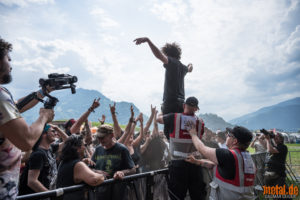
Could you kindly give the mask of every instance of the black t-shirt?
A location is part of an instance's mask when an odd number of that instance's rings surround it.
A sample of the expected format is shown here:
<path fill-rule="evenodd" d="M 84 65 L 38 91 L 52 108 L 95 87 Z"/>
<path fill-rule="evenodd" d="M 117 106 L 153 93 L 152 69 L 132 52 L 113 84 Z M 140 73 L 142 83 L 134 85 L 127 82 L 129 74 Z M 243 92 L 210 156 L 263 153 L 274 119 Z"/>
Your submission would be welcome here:
<path fill-rule="evenodd" d="M 288 150 L 287 146 L 283 144 L 279 144 L 275 147 L 279 153 L 269 154 L 267 157 L 266 165 L 267 169 L 267 171 L 271 171 L 276 172 L 280 175 L 283 176 L 285 176 L 285 163 Z"/>
<path fill-rule="evenodd" d="M 74 178 L 74 168 L 77 163 L 81 161 L 79 159 L 75 159 L 75 160 L 66 161 L 62 161 L 59 167 L 57 177 L 57 188 L 67 187 L 70 186 L 75 185 Z M 77 191 L 70 193 L 68 193 L 64 194 L 63 200 L 80 200 L 84 199 L 84 191 L 82 190 L 78 191 Z"/>
<path fill-rule="evenodd" d="M 117 171 L 128 169 L 132 169 L 134 167 L 134 163 L 127 148 L 122 144 L 118 143 L 117 142 L 114 146 L 109 149 L 105 149 L 101 146 L 100 145 L 96 148 L 94 153 L 92 157 L 92 159 L 96 164 L 95 169 L 100 170 L 107 172 L 110 176 L 110 178 L 112 178 L 114 173 Z"/>
<path fill-rule="evenodd" d="M 22 174 L 20 180 L 19 190 L 19 194 L 27 194 L 34 193 L 34 191 L 30 188 L 29 188 L 27 184 L 28 180 L 28 171 L 30 170 L 34 170 L 39 169 L 40 173 L 38 179 L 47 189 L 50 189 L 50 185 L 51 186 L 53 190 L 55 186 L 55 178 L 57 174 L 57 170 L 56 159 L 55 153 L 57 152 L 59 145 L 56 143 L 51 145 L 49 149 L 37 148 L 37 150 L 31 153 L 30 157 Z"/>
<path fill-rule="evenodd" d="M 216 155 L 218 162 L 218 171 L 221 176 L 226 179 L 233 180 L 235 177 L 235 160 L 233 155 L 230 150 L 221 148 L 217 148 L 219 149 L 216 149 Z"/>
<path fill-rule="evenodd" d="M 165 70 L 166 69 L 165 73 L 164 92 L 163 97 L 163 101 L 166 102 L 172 101 L 180 99 L 184 100 L 185 98 L 184 83 L 184 78 L 186 74 L 188 71 L 188 67 L 184 65 L 177 59 L 170 57 L 168 57 L 168 63 L 164 64 Z"/>

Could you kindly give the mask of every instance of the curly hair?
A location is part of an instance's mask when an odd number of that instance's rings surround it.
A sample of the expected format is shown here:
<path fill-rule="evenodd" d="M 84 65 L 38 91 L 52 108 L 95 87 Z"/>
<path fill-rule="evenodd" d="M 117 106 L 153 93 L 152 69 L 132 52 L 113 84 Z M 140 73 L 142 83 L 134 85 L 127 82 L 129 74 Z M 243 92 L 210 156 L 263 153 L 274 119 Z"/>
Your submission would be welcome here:
<path fill-rule="evenodd" d="M 182 51 L 180 45 L 174 42 L 173 43 L 169 44 L 171 43 L 166 43 L 165 46 L 161 47 L 163 48 L 161 49 L 164 54 L 168 56 L 173 57 L 179 60 L 180 60 Z"/>
<path fill-rule="evenodd" d="M 68 161 L 73 160 L 81 158 L 80 157 L 77 151 L 77 150 L 83 143 L 83 137 L 80 135 L 73 135 L 69 137 L 65 142 L 61 153 L 60 158 L 63 161 Z"/>
<path fill-rule="evenodd" d="M 0 60 L 2 60 L 7 53 L 11 51 L 12 51 L 12 44 L 9 43 L 4 40 L 0 37 Z"/>

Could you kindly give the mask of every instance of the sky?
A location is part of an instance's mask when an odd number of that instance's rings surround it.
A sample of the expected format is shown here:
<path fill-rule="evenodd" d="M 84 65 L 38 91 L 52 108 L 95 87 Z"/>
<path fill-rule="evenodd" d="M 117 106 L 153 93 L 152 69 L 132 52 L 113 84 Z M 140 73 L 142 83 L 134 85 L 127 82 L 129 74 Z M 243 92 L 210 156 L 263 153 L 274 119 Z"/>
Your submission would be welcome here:
<path fill-rule="evenodd" d="M 199 100 L 200 113 L 214 113 L 222 117 L 227 121 L 267 106 L 300 96 L 300 0 L 179 0 L 87 0 L 83 1 L 73 0 L 0 0 L 0 36 L 14 45 L 11 53 L 13 82 L 6 86 L 16 99 L 38 89 L 38 78 L 46 78 L 48 73 L 67 73 L 78 77 L 77 87 L 97 90 L 114 101 L 126 101 L 134 103 L 143 113 L 150 115 L 150 103 L 160 109 L 162 101 L 164 78 L 164 69 L 162 63 L 154 57 L 147 44 L 135 45 L 133 40 L 138 37 L 148 37 L 159 49 L 167 42 L 177 42 L 182 48 L 182 64 L 193 63 L 194 71 L 185 76 L 185 87 L 186 97 L 195 95 Z"/>

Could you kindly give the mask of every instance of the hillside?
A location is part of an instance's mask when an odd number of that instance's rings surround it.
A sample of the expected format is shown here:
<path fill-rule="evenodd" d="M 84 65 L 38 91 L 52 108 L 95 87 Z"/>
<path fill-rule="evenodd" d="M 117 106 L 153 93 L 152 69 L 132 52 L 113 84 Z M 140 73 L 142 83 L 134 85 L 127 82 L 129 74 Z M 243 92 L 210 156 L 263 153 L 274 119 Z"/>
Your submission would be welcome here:
<path fill-rule="evenodd" d="M 267 107 L 262 108 L 254 112 L 229 121 L 231 124 L 241 125 L 253 130 L 264 128 L 269 129 L 273 128 L 280 129 L 287 131 L 292 131 L 297 132 L 300 128 L 300 97 L 299 97 L 289 100 Z"/>
<path fill-rule="evenodd" d="M 100 107 L 97 108 L 94 113 L 90 113 L 89 120 L 94 121 L 98 121 L 98 118 L 101 118 L 102 114 L 106 115 L 106 122 L 112 123 L 112 120 L 110 112 L 109 104 L 113 105 L 113 101 L 106 97 L 101 93 L 95 90 L 89 90 L 78 88 L 76 94 L 72 94 L 69 90 L 56 91 L 50 94 L 59 99 L 59 101 L 56 106 L 54 110 L 55 110 L 55 116 L 54 120 L 64 120 L 72 118 L 78 119 L 90 106 L 92 104 L 93 100 L 100 97 L 101 98 L 100 103 Z M 133 105 L 135 114 L 136 117 L 140 113 L 139 109 L 133 104 L 129 102 L 121 102 L 116 102 L 116 110 L 118 119 L 120 124 L 127 124 L 129 119 L 130 113 L 130 106 Z M 39 104 L 30 110 L 22 114 L 22 115 L 28 123 L 32 123 L 33 121 L 37 119 L 39 108 L 43 106 L 41 102 Z M 144 116 L 145 120 L 149 119 L 145 116 Z"/>

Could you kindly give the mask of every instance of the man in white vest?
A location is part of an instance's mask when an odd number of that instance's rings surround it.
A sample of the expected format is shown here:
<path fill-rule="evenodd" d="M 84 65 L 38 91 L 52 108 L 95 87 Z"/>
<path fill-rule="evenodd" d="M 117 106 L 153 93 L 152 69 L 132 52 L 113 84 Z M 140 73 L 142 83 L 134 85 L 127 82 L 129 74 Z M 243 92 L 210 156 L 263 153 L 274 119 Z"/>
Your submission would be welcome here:
<path fill-rule="evenodd" d="M 169 139 L 171 156 L 172 160 L 169 166 L 169 178 L 168 183 L 169 191 L 169 195 L 171 199 L 178 199 L 183 200 L 185 197 L 188 189 L 191 199 L 204 199 L 206 195 L 205 186 L 203 179 L 202 171 L 201 167 L 192 163 L 186 162 L 186 159 L 189 155 L 200 156 L 193 144 L 189 131 L 191 128 L 196 127 L 196 135 L 200 140 L 204 132 L 204 125 L 203 121 L 194 114 L 199 110 L 198 105 L 198 100 L 194 97 L 188 97 L 183 105 L 184 109 L 184 113 L 171 113 L 164 115 L 160 114 L 157 119 L 158 123 L 164 124 L 166 130 L 168 130 L 166 137 Z"/>
<path fill-rule="evenodd" d="M 249 146 L 251 142 L 252 138 L 252 134 L 249 130 L 241 126 L 237 126 L 232 129 L 227 129 L 228 132 L 226 142 L 228 149 L 221 148 L 217 149 L 208 147 L 203 144 L 201 140 L 198 138 L 196 129 L 194 127 L 189 131 L 193 142 L 198 151 L 205 157 L 209 160 L 204 162 L 216 165 L 214 169 L 214 175 L 213 180 L 210 184 L 211 188 L 210 199 L 217 200 L 226 200 L 241 199 L 246 200 L 255 199 L 253 187 L 254 183 L 255 173 L 255 167 L 250 154 L 246 150 Z"/>

